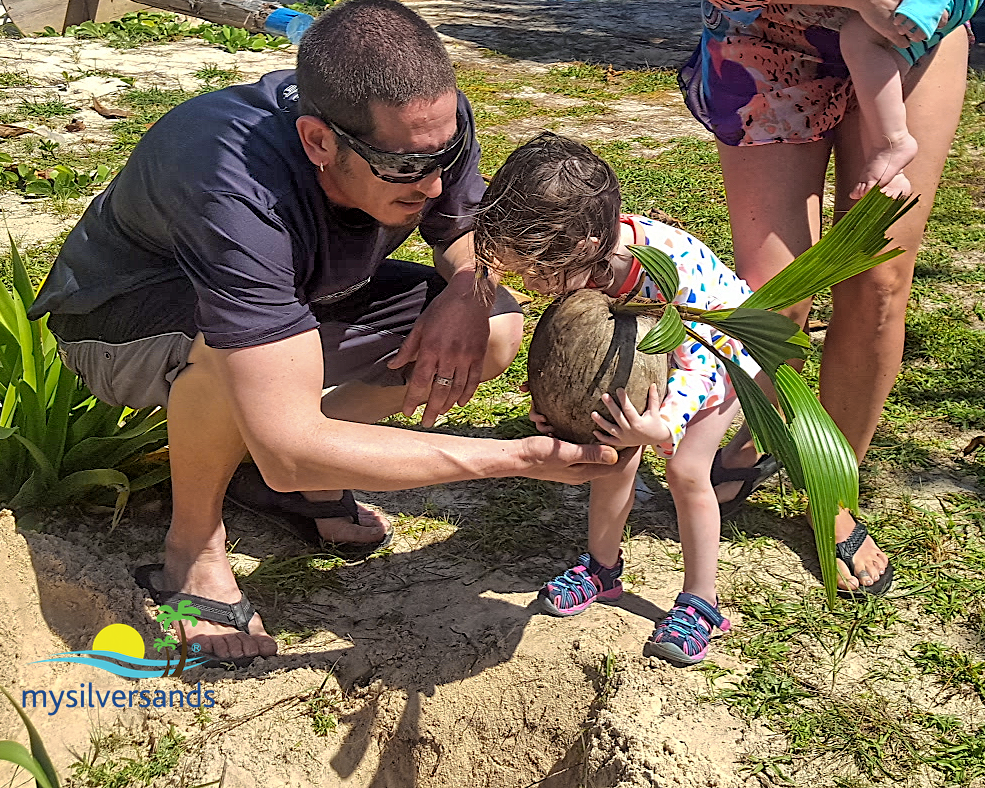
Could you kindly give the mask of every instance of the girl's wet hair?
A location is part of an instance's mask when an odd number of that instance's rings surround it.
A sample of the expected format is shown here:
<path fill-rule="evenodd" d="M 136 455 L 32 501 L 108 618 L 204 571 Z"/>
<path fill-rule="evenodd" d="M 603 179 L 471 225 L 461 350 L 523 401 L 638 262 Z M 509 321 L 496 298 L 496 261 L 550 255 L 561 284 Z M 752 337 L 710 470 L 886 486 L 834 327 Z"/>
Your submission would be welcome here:
<path fill-rule="evenodd" d="M 587 272 L 597 285 L 604 287 L 612 282 L 608 259 L 618 244 L 621 197 L 617 178 L 611 167 L 585 145 L 550 132 L 544 132 L 512 152 L 493 178 L 477 209 L 474 238 L 477 263 L 494 271 L 525 273 L 564 285 L 567 280 Z M 599 240 L 597 244 L 588 242 L 591 237 Z"/>

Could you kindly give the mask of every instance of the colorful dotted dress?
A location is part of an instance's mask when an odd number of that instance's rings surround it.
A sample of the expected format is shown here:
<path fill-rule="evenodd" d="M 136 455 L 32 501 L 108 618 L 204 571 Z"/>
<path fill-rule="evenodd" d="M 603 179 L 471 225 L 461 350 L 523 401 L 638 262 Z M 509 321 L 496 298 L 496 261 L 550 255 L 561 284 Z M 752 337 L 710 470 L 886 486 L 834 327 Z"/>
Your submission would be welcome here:
<path fill-rule="evenodd" d="M 705 245 L 687 233 L 655 220 L 636 215 L 623 215 L 622 222 L 633 227 L 636 244 L 655 247 L 666 253 L 676 265 L 679 276 L 679 288 L 671 303 L 702 309 L 730 308 L 739 306 L 753 291 Z M 697 341 L 690 340 L 671 353 L 667 393 L 658 411 L 671 429 L 672 442 L 654 447 L 660 456 L 672 458 L 689 422 L 702 408 L 716 407 L 736 395 L 723 367 L 711 352 Z M 737 363 L 752 377 L 761 370 L 741 343 L 704 324 L 686 321 L 686 326 L 712 344 L 727 358 Z M 667 299 L 634 259 L 634 266 L 623 289 L 629 292 L 642 274 L 643 282 L 637 297 L 666 303 Z"/>

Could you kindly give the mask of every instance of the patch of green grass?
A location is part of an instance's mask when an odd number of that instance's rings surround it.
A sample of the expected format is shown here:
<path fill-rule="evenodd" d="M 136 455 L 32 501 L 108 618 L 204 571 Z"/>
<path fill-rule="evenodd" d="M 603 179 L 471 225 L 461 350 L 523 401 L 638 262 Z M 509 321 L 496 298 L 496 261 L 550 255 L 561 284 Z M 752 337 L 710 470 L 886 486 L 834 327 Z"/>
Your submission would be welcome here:
<path fill-rule="evenodd" d="M 619 84 L 624 93 L 636 95 L 663 92 L 676 94 L 679 90 L 676 69 L 645 69 L 643 70 L 628 70 L 619 75 Z"/>
<path fill-rule="evenodd" d="M 329 676 L 326 676 L 320 687 L 309 694 L 300 698 L 303 706 L 304 713 L 310 718 L 313 732 L 317 736 L 326 736 L 335 731 L 338 725 L 339 702 L 340 698 L 337 693 L 331 693 L 325 689 Z"/>
<path fill-rule="evenodd" d="M 70 115 L 77 110 L 60 99 L 40 100 L 25 100 L 20 102 L 17 108 L 17 114 L 24 118 L 44 121 Z"/>
<path fill-rule="evenodd" d="M 112 128 L 119 150 L 128 152 L 137 144 L 149 127 L 168 111 L 196 94 L 182 90 L 167 90 L 154 87 L 146 89 L 132 89 L 121 95 L 120 102 L 134 111 L 134 116 L 116 122 Z"/>
<path fill-rule="evenodd" d="M 151 744 L 145 751 L 141 749 L 135 753 L 129 752 L 130 748 L 123 739 L 113 735 L 93 740 L 93 752 L 71 766 L 75 779 L 75 784 L 81 788 L 136 788 L 149 785 L 157 779 L 169 776 L 176 768 L 185 749 L 184 739 L 172 725 L 166 734 Z"/>
<path fill-rule="evenodd" d="M 950 496 L 939 500 L 946 506 L 946 513 L 937 513 L 903 502 L 899 511 L 879 513 L 870 519 L 877 527 L 879 545 L 893 558 L 899 589 L 918 602 L 924 614 L 944 624 L 956 621 L 968 623 L 985 612 L 985 520 L 978 497 L 972 496 Z"/>
<path fill-rule="evenodd" d="M 0 87 L 4 88 L 19 87 L 30 87 L 37 84 L 33 78 L 26 74 L 13 71 L 2 71 L 0 74 Z"/>
<path fill-rule="evenodd" d="M 228 69 L 222 68 L 215 64 L 205 64 L 193 75 L 201 82 L 203 90 L 208 91 L 220 89 L 235 84 L 242 81 L 242 73 L 236 68 Z"/>
<path fill-rule="evenodd" d="M 547 547 L 559 544 L 560 534 L 552 514 L 561 507 L 560 485 L 536 480 L 517 478 L 493 479 L 481 489 L 484 499 L 477 511 L 462 524 L 457 534 L 468 547 L 467 552 L 477 557 L 483 555 L 495 558 L 504 555 L 532 555 L 542 553 Z"/>
<path fill-rule="evenodd" d="M 971 327 L 968 313 L 964 308 L 954 305 L 934 310 L 910 310 L 907 315 L 903 370 L 889 401 L 925 418 L 938 418 L 965 429 L 985 428 L 985 370 L 979 361 L 985 352 L 985 333 Z"/>
<path fill-rule="evenodd" d="M 324 588 L 339 588 L 340 584 L 333 571 L 346 564 L 343 559 L 327 553 L 323 554 L 306 554 L 298 556 L 265 558 L 248 574 L 239 578 L 241 584 L 269 593 L 278 593 L 292 595 L 306 595 Z"/>
<path fill-rule="evenodd" d="M 549 69 L 546 75 L 535 78 L 539 86 L 551 93 L 586 100 L 603 101 L 610 97 L 610 93 L 607 82 L 605 69 L 597 65 L 580 63 L 571 65 L 560 66 Z"/>
<path fill-rule="evenodd" d="M 920 642 L 914 648 L 914 652 L 910 657 L 916 666 L 926 675 L 934 675 L 943 687 L 958 689 L 970 688 L 985 702 L 985 662 L 974 660 L 960 650 L 935 642 Z"/>

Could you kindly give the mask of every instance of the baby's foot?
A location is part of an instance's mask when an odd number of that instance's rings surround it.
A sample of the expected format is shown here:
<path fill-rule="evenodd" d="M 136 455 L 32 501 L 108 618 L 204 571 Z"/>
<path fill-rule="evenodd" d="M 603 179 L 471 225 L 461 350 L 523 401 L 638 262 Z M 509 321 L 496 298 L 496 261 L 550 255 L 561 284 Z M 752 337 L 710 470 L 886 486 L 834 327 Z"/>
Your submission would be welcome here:
<path fill-rule="evenodd" d="M 904 133 L 893 139 L 882 137 L 882 144 L 876 152 L 869 160 L 858 182 L 849 197 L 854 200 L 861 199 L 869 190 L 876 186 L 882 187 L 882 191 L 892 197 L 910 193 L 910 184 L 901 171 L 915 159 L 918 148 L 917 141 L 908 133 Z"/>

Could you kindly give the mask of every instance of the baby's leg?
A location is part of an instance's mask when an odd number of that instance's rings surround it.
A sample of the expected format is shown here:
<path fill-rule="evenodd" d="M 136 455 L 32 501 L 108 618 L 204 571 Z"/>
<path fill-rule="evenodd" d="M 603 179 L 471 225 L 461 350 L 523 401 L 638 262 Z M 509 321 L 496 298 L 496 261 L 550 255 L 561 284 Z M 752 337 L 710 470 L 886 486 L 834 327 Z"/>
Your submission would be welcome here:
<path fill-rule="evenodd" d="M 860 180 L 851 193 L 851 199 L 859 199 L 874 186 L 882 187 L 882 191 L 893 197 L 910 193 L 910 185 L 902 171 L 916 156 L 917 142 L 908 132 L 901 80 L 909 67 L 902 55 L 890 46 L 886 40 L 866 24 L 858 14 L 852 14 L 842 27 L 840 40 L 842 54 L 849 68 L 858 100 L 864 128 L 863 150 L 867 163 Z"/>
<path fill-rule="evenodd" d="M 592 482 L 590 495 L 588 547 L 590 555 L 605 567 L 614 567 L 619 559 L 621 541 L 625 526 L 635 498 L 635 479 L 642 452 L 642 446 L 636 450 L 636 456 L 618 474 L 597 479 Z"/>
<path fill-rule="evenodd" d="M 738 399 L 734 397 L 718 407 L 702 410 L 690 421 L 674 457 L 668 460 L 666 476 L 676 508 L 685 568 L 684 591 L 700 597 L 713 606 L 717 603 L 716 581 L 721 523 L 718 502 L 710 480 L 710 472 L 714 456 L 728 428 L 737 414 L 739 407 Z"/>

